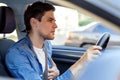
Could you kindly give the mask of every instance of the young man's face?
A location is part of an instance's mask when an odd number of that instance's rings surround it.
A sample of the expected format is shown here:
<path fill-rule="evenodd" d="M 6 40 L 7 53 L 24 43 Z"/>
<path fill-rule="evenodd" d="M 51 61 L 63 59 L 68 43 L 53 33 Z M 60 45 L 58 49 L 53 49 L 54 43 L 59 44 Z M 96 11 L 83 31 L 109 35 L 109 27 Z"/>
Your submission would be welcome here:
<path fill-rule="evenodd" d="M 54 12 L 52 11 L 49 11 L 45 12 L 45 13 L 41 19 L 41 21 L 38 21 L 36 30 L 39 36 L 44 38 L 45 39 L 49 39 L 50 40 L 54 39 L 55 29 L 56 27 L 57 29 L 57 26 L 55 22 Z"/>

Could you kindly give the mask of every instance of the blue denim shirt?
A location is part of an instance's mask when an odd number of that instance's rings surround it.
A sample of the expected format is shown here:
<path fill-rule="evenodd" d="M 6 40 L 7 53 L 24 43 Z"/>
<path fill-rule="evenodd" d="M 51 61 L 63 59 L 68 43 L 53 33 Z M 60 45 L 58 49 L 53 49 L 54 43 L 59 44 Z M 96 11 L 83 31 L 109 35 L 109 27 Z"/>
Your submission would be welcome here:
<path fill-rule="evenodd" d="M 32 43 L 31 42 L 28 36 L 25 37 L 17 42 L 9 48 L 8 52 L 6 56 L 6 64 L 8 69 L 13 76 L 20 79 L 27 80 L 43 80 L 43 72 L 41 63 L 39 62 L 37 58 L 33 49 Z M 49 41 L 50 40 L 46 40 L 44 44 L 44 45 L 43 49 L 47 51 L 44 52 L 47 52 L 48 56 L 48 64 L 51 69 L 52 65 L 51 60 L 52 51 L 52 47 Z M 71 76 L 72 78 L 73 76 L 70 70 L 69 69 L 61 75 L 56 78 L 55 80 L 71 80 Z"/>

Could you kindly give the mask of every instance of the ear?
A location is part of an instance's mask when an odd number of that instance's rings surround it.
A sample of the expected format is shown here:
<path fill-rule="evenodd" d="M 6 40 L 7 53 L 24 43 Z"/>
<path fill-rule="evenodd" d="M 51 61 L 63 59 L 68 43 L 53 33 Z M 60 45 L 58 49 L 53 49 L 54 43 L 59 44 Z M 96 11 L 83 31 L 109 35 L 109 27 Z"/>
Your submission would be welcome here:
<path fill-rule="evenodd" d="M 31 18 L 30 20 L 30 24 L 32 28 L 36 27 L 37 25 L 37 20 L 35 18 Z"/>

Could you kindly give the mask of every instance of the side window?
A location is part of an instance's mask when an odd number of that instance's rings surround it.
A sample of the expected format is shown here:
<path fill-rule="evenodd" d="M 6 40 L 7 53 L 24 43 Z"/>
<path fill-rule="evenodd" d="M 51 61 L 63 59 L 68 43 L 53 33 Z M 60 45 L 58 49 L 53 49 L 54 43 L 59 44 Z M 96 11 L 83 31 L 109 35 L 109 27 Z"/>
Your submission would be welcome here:
<path fill-rule="evenodd" d="M 73 30 L 73 29 L 77 28 L 78 24 L 78 12 L 75 10 L 68 8 L 60 6 L 55 6 L 56 9 L 55 14 L 56 19 L 56 23 L 58 27 L 56 30 L 56 32 L 55 39 L 51 42 L 55 45 L 64 45 L 67 39 L 67 38 L 69 31 Z M 61 39 L 62 40 L 59 39 L 60 37 Z M 64 13 L 65 12 L 67 13 Z M 76 22 L 73 22 L 74 21 Z"/>
<path fill-rule="evenodd" d="M 119 34 L 115 31 L 100 23 L 102 22 L 98 21 L 91 17 L 81 13 L 78 11 L 74 9 L 64 7 L 60 6 L 55 6 L 56 10 L 55 13 L 56 21 L 58 28 L 56 30 L 55 38 L 56 39 L 52 40 L 52 44 L 55 45 L 73 46 L 76 47 L 88 47 L 92 45 L 96 45 L 95 44 L 101 35 L 105 32 L 110 32 L 112 36 L 110 41 L 110 45 L 112 45 L 119 42 L 120 44 L 120 40 L 117 39 L 120 39 L 120 36 L 118 36 L 117 35 Z M 117 36 L 117 37 L 119 38 L 113 38 L 115 37 Z"/>

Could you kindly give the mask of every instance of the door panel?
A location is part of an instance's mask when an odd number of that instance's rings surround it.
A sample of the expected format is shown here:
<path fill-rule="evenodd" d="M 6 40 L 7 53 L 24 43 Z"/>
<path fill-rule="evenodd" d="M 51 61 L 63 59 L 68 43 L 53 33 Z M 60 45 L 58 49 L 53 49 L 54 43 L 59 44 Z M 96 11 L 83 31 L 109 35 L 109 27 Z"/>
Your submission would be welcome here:
<path fill-rule="evenodd" d="M 52 53 L 53 53 L 52 57 L 55 62 L 57 65 L 58 69 L 59 69 L 61 74 L 64 72 L 73 64 L 81 57 L 86 50 L 85 48 L 70 47 L 68 46 L 53 46 Z"/>

